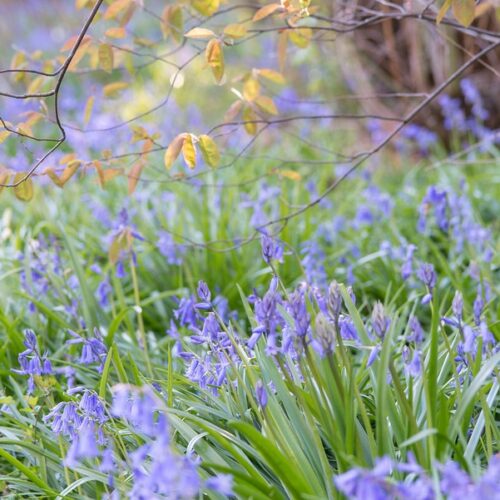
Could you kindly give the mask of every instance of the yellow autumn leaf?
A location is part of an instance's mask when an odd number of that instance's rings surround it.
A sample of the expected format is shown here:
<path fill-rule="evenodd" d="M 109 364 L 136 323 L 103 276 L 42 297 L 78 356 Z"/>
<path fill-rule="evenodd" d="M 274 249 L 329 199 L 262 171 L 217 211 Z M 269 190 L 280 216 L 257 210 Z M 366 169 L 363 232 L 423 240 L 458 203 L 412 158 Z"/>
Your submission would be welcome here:
<path fill-rule="evenodd" d="M 461 24 L 466 27 L 471 24 L 475 17 L 475 0 L 452 0 L 452 7 L 453 13 L 457 21 Z"/>
<path fill-rule="evenodd" d="M 95 98 L 92 94 L 87 100 L 84 110 L 84 117 L 83 122 L 85 128 L 88 124 L 90 120 L 94 104 Z"/>
<path fill-rule="evenodd" d="M 284 170 L 278 170 L 277 173 L 283 177 L 290 179 L 294 181 L 300 181 L 302 178 L 301 174 L 295 171 L 286 169 L 282 169 Z"/>
<path fill-rule="evenodd" d="M 224 28 L 223 33 L 228 36 L 235 39 L 242 38 L 247 35 L 247 28 L 242 24 L 229 24 Z"/>
<path fill-rule="evenodd" d="M 220 83 L 223 77 L 224 73 L 224 55 L 222 50 L 222 46 L 220 41 L 216 39 L 211 39 L 207 45 L 205 53 L 206 61 L 212 69 L 213 74 L 215 79 L 217 83 Z"/>
<path fill-rule="evenodd" d="M 178 134 L 169 145 L 165 152 L 164 159 L 164 163 L 167 170 L 170 170 L 174 162 L 179 155 L 182 149 L 186 135 L 187 134 Z"/>
<path fill-rule="evenodd" d="M 0 132 L 0 144 L 4 142 L 11 133 L 11 132 L 7 130 L 3 130 L 1 131 Z"/>
<path fill-rule="evenodd" d="M 186 38 L 201 39 L 206 39 L 211 38 L 216 36 L 216 35 L 212 30 L 204 28 L 193 28 L 184 35 Z"/>
<path fill-rule="evenodd" d="M 436 17 L 436 24 L 440 24 L 442 20 L 443 19 L 450 8 L 452 3 L 452 0 L 445 0 L 438 13 Z"/>
<path fill-rule="evenodd" d="M 126 34 L 125 28 L 121 27 L 113 27 L 106 30 L 105 35 L 106 36 L 110 38 L 118 39 L 122 39 L 125 38 Z"/>
<path fill-rule="evenodd" d="M 204 160 L 209 166 L 214 168 L 217 167 L 220 161 L 220 153 L 217 145 L 211 137 L 207 135 L 201 135 L 199 138 L 199 143 L 202 154 Z"/>
<path fill-rule="evenodd" d="M 99 63 L 100 68 L 109 73 L 111 73 L 113 69 L 114 63 L 114 55 L 113 48 L 108 44 L 104 43 L 99 45 L 98 51 L 98 55 Z"/>
<path fill-rule="evenodd" d="M 220 4 L 220 0 L 192 0 L 191 3 L 194 9 L 195 9 L 200 13 L 205 16 L 210 16 L 214 14 L 219 8 Z"/>
<path fill-rule="evenodd" d="M 27 93 L 29 94 L 33 94 L 38 92 L 44 81 L 44 77 L 39 76 L 39 77 L 34 78 L 29 85 L 27 89 Z"/>
<path fill-rule="evenodd" d="M 309 44 L 312 37 L 312 30 L 309 28 L 297 28 L 288 30 L 289 34 L 290 41 L 300 48 L 306 48 Z"/>
<path fill-rule="evenodd" d="M 103 17 L 107 20 L 116 18 L 120 13 L 124 12 L 129 6 L 132 0 L 114 0 L 109 6 L 105 12 Z"/>
<path fill-rule="evenodd" d="M 162 13 L 161 24 L 162 31 L 164 38 L 166 38 L 171 35 L 174 39 L 178 44 L 182 40 L 183 32 L 183 15 L 181 7 L 178 5 L 167 5 Z"/>
<path fill-rule="evenodd" d="M 253 101 L 260 93 L 260 85 L 258 81 L 254 78 L 250 77 L 245 80 L 243 88 L 243 94 L 244 98 L 248 101 Z"/>
<path fill-rule="evenodd" d="M 243 109 L 242 117 L 244 122 L 244 127 L 246 131 L 249 135 L 255 135 L 257 131 L 257 123 L 254 121 L 258 119 L 254 111 L 248 106 Z"/>
<path fill-rule="evenodd" d="M 255 104 L 263 111 L 267 113 L 272 115 L 276 115 L 278 114 L 278 110 L 274 102 L 270 97 L 261 95 L 254 100 Z"/>
<path fill-rule="evenodd" d="M 9 172 L 4 166 L 0 165 L 0 194 L 4 188 L 4 185 L 8 183 L 9 176 L 10 174 Z"/>
<path fill-rule="evenodd" d="M 113 98 L 118 96 L 120 92 L 129 86 L 130 85 L 126 82 L 115 82 L 108 84 L 103 87 L 103 92 L 106 97 Z"/>
<path fill-rule="evenodd" d="M 255 14 L 252 21 L 256 22 L 261 20 L 269 16 L 278 10 L 282 9 L 282 5 L 279 3 L 274 3 L 265 6 L 259 9 Z"/>
<path fill-rule="evenodd" d="M 195 167 L 196 163 L 196 150 L 193 142 L 193 138 L 191 134 L 186 134 L 182 147 L 182 151 L 184 160 L 187 166 L 191 169 Z"/>
<path fill-rule="evenodd" d="M 87 53 L 88 50 L 90 46 L 91 39 L 89 38 L 82 40 L 82 41 L 76 52 L 73 57 L 69 66 L 68 65 L 68 70 L 71 71 L 75 70 L 77 66 L 79 63 Z"/>
<path fill-rule="evenodd" d="M 274 83 L 279 84 L 281 85 L 285 83 L 285 81 L 284 77 L 280 72 L 267 68 L 264 68 L 257 70 L 257 74 L 262 77 Z"/>
<path fill-rule="evenodd" d="M 28 178 L 22 181 L 26 175 L 25 173 L 17 173 L 14 178 L 13 184 L 20 182 L 21 183 L 14 187 L 14 194 L 19 200 L 29 202 L 33 197 L 33 183 L 31 178 Z"/>

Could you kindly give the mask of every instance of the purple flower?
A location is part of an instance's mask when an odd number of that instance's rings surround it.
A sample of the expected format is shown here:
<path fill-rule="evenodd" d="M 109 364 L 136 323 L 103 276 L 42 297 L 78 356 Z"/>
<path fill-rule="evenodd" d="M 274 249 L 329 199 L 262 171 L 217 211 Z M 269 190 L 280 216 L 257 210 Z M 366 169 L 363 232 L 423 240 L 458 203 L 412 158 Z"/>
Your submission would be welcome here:
<path fill-rule="evenodd" d="M 328 310 L 331 316 L 335 323 L 338 322 L 342 306 L 343 301 L 339 285 L 336 281 L 332 281 L 329 287 L 328 292 L 328 297 L 327 302 Z"/>
<path fill-rule="evenodd" d="M 195 307 L 199 309 L 212 309 L 211 298 L 211 294 L 210 290 L 207 285 L 204 281 L 200 280 L 198 283 L 197 292 L 199 298 L 200 298 L 201 302 L 196 304 Z"/>
<path fill-rule="evenodd" d="M 259 380 L 256 385 L 255 390 L 256 399 L 258 404 L 260 408 L 264 409 L 266 407 L 268 400 L 267 392 L 265 387 L 261 380 Z"/>
<path fill-rule="evenodd" d="M 181 298 L 178 305 L 177 309 L 174 310 L 174 314 L 175 318 L 179 321 L 180 326 L 196 326 L 199 318 L 198 313 L 195 307 L 196 299 L 192 294 L 191 296 Z"/>
<path fill-rule="evenodd" d="M 406 249 L 406 256 L 401 268 L 401 273 L 403 280 L 407 280 L 411 276 L 413 272 L 413 257 L 417 247 L 413 244 L 409 244 Z"/>
<path fill-rule="evenodd" d="M 380 302 L 376 302 L 373 309 L 371 317 L 372 327 L 374 332 L 379 339 L 383 339 L 389 328 L 390 324 L 390 320 L 385 314 L 384 305 Z"/>
<path fill-rule="evenodd" d="M 69 333 L 73 338 L 65 342 L 68 344 L 82 344 L 82 348 L 79 363 L 86 365 L 95 363 L 99 363 L 99 373 L 103 369 L 107 354 L 107 348 L 102 339 L 102 337 L 97 327 L 94 331 L 94 336 L 89 338 L 85 338 L 70 330 Z"/>
<path fill-rule="evenodd" d="M 424 333 L 421 325 L 417 317 L 412 316 L 409 322 L 410 326 L 410 333 L 407 337 L 407 342 L 413 342 L 417 345 L 422 343 L 424 339 Z"/>
<path fill-rule="evenodd" d="M 185 253 L 185 247 L 181 245 L 176 244 L 171 234 L 165 231 L 161 231 L 158 233 L 159 237 L 157 243 L 157 247 L 161 254 L 167 259 L 167 263 L 173 265 L 181 265 L 183 261 L 183 257 Z"/>
<path fill-rule="evenodd" d="M 371 470 L 359 468 L 354 468 L 340 475 L 334 476 L 334 482 L 339 491 L 348 497 L 354 499 L 385 500 L 391 497 L 392 486 L 387 479 L 392 470 L 392 462 L 388 457 L 384 457 L 377 460 L 375 467 Z"/>
<path fill-rule="evenodd" d="M 210 478 L 205 482 L 205 486 L 210 489 L 222 495 L 229 496 L 233 495 L 233 476 L 229 474 L 220 474 Z"/>
<path fill-rule="evenodd" d="M 32 394 L 35 389 L 35 376 L 52 374 L 53 372 L 51 363 L 46 354 L 41 355 L 38 349 L 38 344 L 36 336 L 33 330 L 26 329 L 25 332 L 25 338 L 23 342 L 27 349 L 18 355 L 18 361 L 21 369 L 12 369 L 13 372 L 22 375 L 28 375 L 28 394 Z"/>
<path fill-rule="evenodd" d="M 262 256 L 265 262 L 269 265 L 274 259 L 282 263 L 283 257 L 283 246 L 279 244 L 276 240 L 264 233 L 261 238 L 261 242 Z"/>

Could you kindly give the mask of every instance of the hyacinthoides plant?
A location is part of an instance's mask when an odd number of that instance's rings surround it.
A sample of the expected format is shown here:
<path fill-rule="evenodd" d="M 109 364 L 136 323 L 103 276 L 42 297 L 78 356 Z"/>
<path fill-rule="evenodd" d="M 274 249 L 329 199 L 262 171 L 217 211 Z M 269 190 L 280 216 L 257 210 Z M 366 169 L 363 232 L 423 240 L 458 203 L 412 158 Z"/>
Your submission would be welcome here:
<path fill-rule="evenodd" d="M 372 185 L 353 195 L 352 227 L 337 231 L 347 252 L 335 259 L 337 282 L 328 280 L 332 256 L 317 221 L 299 255 L 304 274 L 293 280 L 286 262 L 292 257 L 288 246 L 269 234 L 262 235 L 261 262 L 249 258 L 243 263 L 254 270 L 229 304 L 221 292 L 228 295 L 230 277 L 220 265 L 210 281 L 188 286 L 172 280 L 164 294 L 155 300 L 157 268 L 148 272 L 144 251 L 151 233 L 143 215 L 134 219 L 123 210 L 106 226 L 106 235 L 86 257 L 77 254 L 78 240 L 73 236 L 40 237 L 32 255 L 22 260 L 24 297 L 28 299 L 26 319 L 12 320 L 13 310 L 1 311 L 12 350 L 1 352 L 7 368 L 2 377 L 2 470 L 8 470 L 7 491 L 49 497 L 192 498 L 202 494 L 210 498 L 398 498 L 474 497 L 494 498 L 498 483 L 496 408 L 498 397 L 498 330 L 494 280 L 491 276 L 492 240 L 487 228 L 478 223 L 466 195 L 438 185 L 428 188 L 418 209 Z M 159 235 L 157 253 L 202 276 L 210 269 L 195 268 L 186 249 L 179 250 L 172 240 Z M 136 232 L 132 245 L 121 248 L 116 261 L 106 265 L 106 251 L 120 234 Z M 381 241 L 372 226 L 375 219 L 388 235 L 395 230 L 397 237 Z M 167 312 L 151 311 L 152 300 L 162 303 L 169 299 Z M 409 220 L 393 220 L 392 211 L 411 211 Z M 417 226 L 418 239 L 403 231 L 410 221 Z M 148 342 L 151 375 L 142 342 Z M 264 203 L 258 203 L 249 218 L 263 211 Z M 32 326 L 19 339 L 20 323 Z M 152 334 L 168 326 L 168 336 Z M 68 277 L 68 262 L 75 271 Z"/>

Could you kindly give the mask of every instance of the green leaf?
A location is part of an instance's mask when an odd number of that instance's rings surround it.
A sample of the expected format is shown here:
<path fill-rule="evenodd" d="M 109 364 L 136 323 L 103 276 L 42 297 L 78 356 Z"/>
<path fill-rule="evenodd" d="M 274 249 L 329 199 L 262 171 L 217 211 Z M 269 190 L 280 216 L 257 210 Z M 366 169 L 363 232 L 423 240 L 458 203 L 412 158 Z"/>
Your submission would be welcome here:
<path fill-rule="evenodd" d="M 33 183 L 31 177 L 26 178 L 28 179 L 22 180 L 26 177 L 26 173 L 17 173 L 14 178 L 14 183 L 20 182 L 20 184 L 14 187 L 14 193 L 17 198 L 22 201 L 29 202 L 33 197 Z"/>
<path fill-rule="evenodd" d="M 199 138 L 199 144 L 202 154 L 204 160 L 209 166 L 214 168 L 217 167 L 220 161 L 220 154 L 216 143 L 210 136 L 206 135 L 201 135 Z"/>
<path fill-rule="evenodd" d="M 251 425 L 240 421 L 231 421 L 228 426 L 240 432 L 255 448 L 262 456 L 266 462 L 283 484 L 293 498 L 301 498 L 307 494 L 315 494 L 307 480 L 303 475 L 299 463 L 295 461 L 294 456 L 286 456 L 275 446 L 274 442 L 264 436 L 255 428 Z"/>
<path fill-rule="evenodd" d="M 113 48 L 109 44 L 103 43 L 99 45 L 98 51 L 98 55 L 99 63 L 100 68 L 109 73 L 111 73 L 113 69 L 114 63 Z"/>

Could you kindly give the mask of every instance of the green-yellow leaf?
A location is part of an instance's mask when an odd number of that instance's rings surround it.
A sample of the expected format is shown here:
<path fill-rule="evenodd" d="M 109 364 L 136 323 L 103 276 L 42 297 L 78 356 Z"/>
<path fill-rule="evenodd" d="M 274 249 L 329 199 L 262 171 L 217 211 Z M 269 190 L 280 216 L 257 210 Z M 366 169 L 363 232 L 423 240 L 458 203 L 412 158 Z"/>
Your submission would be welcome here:
<path fill-rule="evenodd" d="M 246 106 L 243 111 L 242 116 L 244 123 L 244 127 L 246 131 L 249 135 L 255 135 L 257 131 L 257 123 L 254 122 L 257 120 L 257 116 L 250 106 Z"/>
<path fill-rule="evenodd" d="M 33 183 L 31 178 L 28 178 L 22 182 L 18 185 L 14 187 L 14 193 L 16 197 L 20 200 L 28 202 L 33 198 Z M 17 183 L 21 181 L 25 178 L 26 173 L 17 173 L 14 178 L 14 183 Z"/>
<path fill-rule="evenodd" d="M 164 163 L 167 170 L 171 169 L 174 162 L 179 155 L 182 149 L 186 136 L 186 134 L 178 134 L 169 145 L 165 153 L 164 158 Z"/>
<path fill-rule="evenodd" d="M 283 76 L 280 72 L 270 69 L 266 68 L 262 68 L 262 69 L 257 70 L 257 74 L 262 77 L 274 83 L 279 84 L 281 85 L 285 83 L 285 80 Z"/>
<path fill-rule="evenodd" d="M 452 3 L 452 0 L 445 0 L 438 13 L 436 17 L 436 24 L 440 24 L 442 20 L 443 19 L 450 8 Z"/>
<path fill-rule="evenodd" d="M 220 4 L 220 0 L 192 0 L 192 4 L 193 8 L 197 10 L 200 13 L 205 16 L 210 16 L 214 14 L 218 9 Z"/>
<path fill-rule="evenodd" d="M 219 150 L 216 143 L 210 136 L 206 135 L 201 135 L 199 138 L 199 143 L 202 154 L 204 160 L 209 166 L 214 168 L 217 167 L 220 161 L 220 155 Z"/>
<path fill-rule="evenodd" d="M 267 113 L 272 115 L 276 115 L 278 114 L 278 110 L 274 102 L 270 97 L 261 95 L 254 100 L 255 104 L 263 111 Z"/>
<path fill-rule="evenodd" d="M 113 69 L 114 63 L 114 59 L 113 48 L 108 44 L 104 43 L 99 45 L 98 52 L 99 64 L 100 68 L 109 73 L 111 73 Z"/>
<path fill-rule="evenodd" d="M 238 39 L 239 38 L 243 38 L 247 33 L 247 28 L 242 24 L 228 24 L 224 29 L 224 34 L 232 38 Z"/>
<path fill-rule="evenodd" d="M 90 120 L 90 119 L 92 112 L 95 99 L 95 98 L 92 94 L 87 100 L 84 110 L 84 118 L 83 123 L 84 121 L 84 127 L 86 127 Z"/>
<path fill-rule="evenodd" d="M 259 81 L 254 78 L 250 77 L 245 80 L 243 87 L 243 94 L 244 98 L 248 101 L 253 101 L 260 93 L 260 86 Z"/>
<path fill-rule="evenodd" d="M 183 32 L 183 17 L 182 10 L 179 5 L 169 5 L 163 10 L 161 25 L 163 34 L 166 39 L 170 34 L 174 39 L 178 43 L 182 40 Z"/>
<path fill-rule="evenodd" d="M 196 163 L 196 150 L 193 142 L 193 138 L 191 134 L 186 134 L 182 147 L 182 151 L 184 160 L 187 166 L 191 169 L 195 167 Z"/>
<path fill-rule="evenodd" d="M 452 0 L 452 5 L 453 13 L 455 17 L 459 23 L 466 27 L 471 24 L 475 17 L 475 0 Z"/>
<path fill-rule="evenodd" d="M 309 44 L 312 37 L 312 30 L 309 28 L 298 28 L 289 30 L 288 31 L 290 41 L 300 48 L 306 48 Z"/>
<path fill-rule="evenodd" d="M 106 97 L 113 98 L 118 96 L 120 92 L 129 86 L 130 85 L 126 82 L 113 82 L 103 87 L 103 92 Z"/>
<path fill-rule="evenodd" d="M 217 83 L 220 83 L 224 75 L 224 55 L 222 50 L 222 46 L 220 41 L 216 39 L 213 39 L 208 42 L 205 53 L 207 63 L 209 64 L 212 69 L 213 74 L 215 79 Z"/>

